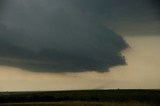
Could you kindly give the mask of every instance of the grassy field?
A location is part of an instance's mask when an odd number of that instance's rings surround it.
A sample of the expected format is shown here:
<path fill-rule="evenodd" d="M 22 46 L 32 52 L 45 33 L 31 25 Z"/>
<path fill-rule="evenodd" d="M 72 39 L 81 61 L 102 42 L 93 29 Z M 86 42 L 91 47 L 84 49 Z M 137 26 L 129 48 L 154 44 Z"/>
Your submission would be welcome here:
<path fill-rule="evenodd" d="M 47 102 L 49 103 L 45 102 L 47 103 L 43 102 L 38 102 L 40 103 L 15 103 L 1 104 L 0 106 L 159 106 L 158 104 L 152 103 L 147 103 L 131 102 Z"/>
<path fill-rule="evenodd" d="M 1 104 L 0 106 L 159 106 L 159 104 L 153 103 L 146 103 L 130 102 L 45 102 L 47 103 L 43 102 L 42 103 L 40 102 L 38 103 L 13 103 Z"/>
<path fill-rule="evenodd" d="M 37 92 L 0 92 L 0 106 L 160 106 L 160 90 L 80 90 L 78 91 L 57 91 Z"/>

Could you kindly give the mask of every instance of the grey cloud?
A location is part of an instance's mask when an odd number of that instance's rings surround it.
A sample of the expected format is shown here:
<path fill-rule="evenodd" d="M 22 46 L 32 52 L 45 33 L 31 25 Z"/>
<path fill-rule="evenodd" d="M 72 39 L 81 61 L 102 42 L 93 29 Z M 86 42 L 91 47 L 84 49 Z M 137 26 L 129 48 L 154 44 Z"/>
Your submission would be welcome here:
<path fill-rule="evenodd" d="M 6 0 L 3 5 L 3 9 L 1 9 L 3 12 L 0 17 L 0 64 L 5 65 L 23 68 L 33 71 L 50 72 L 78 72 L 92 70 L 101 72 L 107 70 L 111 67 L 125 64 L 125 60 L 120 52 L 128 47 L 128 46 L 121 36 L 117 34 L 113 31 L 107 28 L 103 24 L 103 15 L 99 12 L 103 10 L 96 9 L 95 13 L 93 8 L 97 8 L 96 4 L 102 2 L 94 1 L 84 1 L 76 0 L 78 1 L 71 0 L 65 1 L 67 0 Z"/>
<path fill-rule="evenodd" d="M 74 0 L 77 7 L 82 9 L 84 13 L 88 14 L 93 13 L 95 18 L 102 22 L 106 24 L 106 26 L 120 34 L 128 36 L 129 35 L 139 36 L 154 35 L 160 35 L 160 4 L 159 0 L 100 0 L 102 1 L 94 0 Z"/>
<path fill-rule="evenodd" d="M 101 21 L 106 24 L 106 26 L 112 29 L 118 33 L 124 34 L 127 35 L 133 35 L 137 36 L 142 35 L 160 35 L 160 4 L 159 0 L 100 0 L 102 1 L 94 0 L 85 0 L 85 2 L 84 4 L 84 0 L 81 0 L 77 3 L 76 1 L 78 7 L 82 9 L 84 13 L 88 14 L 89 13 L 93 13 L 95 17 Z"/>
<path fill-rule="evenodd" d="M 117 32 L 120 32 L 121 34 L 128 35 L 141 36 L 150 35 L 148 36 L 156 35 L 160 35 L 160 11 L 159 6 L 160 8 L 159 1 L 160 0 L 113 0 L 111 7 L 109 9 L 108 8 L 105 16 L 106 26 L 107 26 L 113 29 Z M 108 14 L 109 13 L 111 14 Z"/>

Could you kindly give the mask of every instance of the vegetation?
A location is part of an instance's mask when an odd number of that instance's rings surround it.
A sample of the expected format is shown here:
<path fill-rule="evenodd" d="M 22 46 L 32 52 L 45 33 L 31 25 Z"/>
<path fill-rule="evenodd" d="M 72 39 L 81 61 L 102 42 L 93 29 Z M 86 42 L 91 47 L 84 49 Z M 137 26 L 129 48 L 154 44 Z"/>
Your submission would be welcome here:
<path fill-rule="evenodd" d="M 144 104 L 145 102 L 145 105 L 139 105 L 142 106 L 150 106 L 150 104 L 160 104 L 160 90 L 121 90 L 117 89 L 119 90 L 88 90 L 70 91 L 57 91 L 39 92 L 0 92 L 0 103 L 4 105 L 2 106 L 14 106 L 13 103 L 24 103 L 35 102 L 37 103 L 33 106 L 42 106 L 41 104 L 45 103 L 46 105 L 44 106 L 52 106 L 53 103 L 59 105 L 56 103 L 62 103 L 60 106 L 67 103 L 71 104 L 73 103 L 77 103 L 81 104 L 76 106 L 83 106 L 83 104 L 88 103 L 90 103 L 86 106 L 88 106 L 93 103 L 98 103 L 100 106 L 107 103 L 111 103 L 114 105 L 112 106 L 116 106 L 117 103 L 121 104 L 123 106 L 127 106 L 127 103 L 131 103 L 135 106 L 134 104 Z M 12 105 L 6 104 L 6 105 L 3 103 L 12 103 Z M 19 104 L 15 104 L 15 106 L 20 106 L 23 104 L 17 105 Z M 23 106 L 30 106 L 32 105 L 27 105 L 27 104 Z M 52 105 L 51 103 L 52 101 Z"/>
<path fill-rule="evenodd" d="M 130 102 L 121 102 L 123 103 L 117 102 L 41 102 L 39 103 L 15 103 L 5 104 L 1 104 L 0 106 L 159 106 L 158 104 L 152 103 L 146 103 Z"/>

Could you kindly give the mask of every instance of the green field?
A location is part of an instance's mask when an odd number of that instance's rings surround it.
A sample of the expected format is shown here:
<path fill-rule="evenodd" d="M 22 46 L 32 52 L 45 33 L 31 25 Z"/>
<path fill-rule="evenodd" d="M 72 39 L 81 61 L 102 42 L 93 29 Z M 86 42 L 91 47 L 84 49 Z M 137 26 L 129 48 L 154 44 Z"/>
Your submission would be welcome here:
<path fill-rule="evenodd" d="M 0 106 L 67 106 L 65 105 L 70 106 L 160 106 L 160 90 L 77 90 L 73 91 L 56 91 L 36 92 L 0 92 L 0 101 L 1 105 Z"/>

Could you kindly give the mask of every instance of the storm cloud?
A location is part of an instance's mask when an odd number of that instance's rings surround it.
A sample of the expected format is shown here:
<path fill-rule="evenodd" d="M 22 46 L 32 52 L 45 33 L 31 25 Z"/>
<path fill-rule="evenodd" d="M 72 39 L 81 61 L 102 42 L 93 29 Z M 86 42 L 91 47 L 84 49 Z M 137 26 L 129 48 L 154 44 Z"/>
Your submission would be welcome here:
<path fill-rule="evenodd" d="M 32 71 L 43 72 L 72 72 L 91 71 L 95 71 L 102 72 L 107 70 L 111 67 L 125 64 L 125 58 L 121 54 L 122 50 L 126 49 L 128 46 L 121 36 L 117 34 L 113 31 L 108 28 L 104 25 L 105 12 L 104 5 L 100 8 L 96 8 L 104 3 L 104 0 L 100 1 L 92 0 L 94 1 L 88 0 L 84 1 L 84 0 L 34 0 L 1 0 L 2 5 L 0 5 L 0 64 L 5 65 L 27 69 Z"/>

